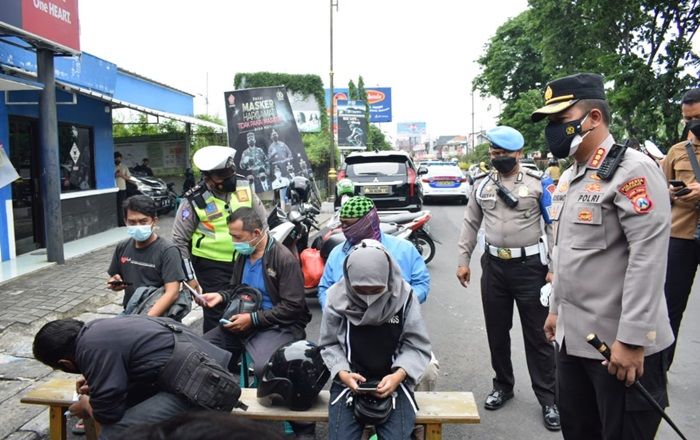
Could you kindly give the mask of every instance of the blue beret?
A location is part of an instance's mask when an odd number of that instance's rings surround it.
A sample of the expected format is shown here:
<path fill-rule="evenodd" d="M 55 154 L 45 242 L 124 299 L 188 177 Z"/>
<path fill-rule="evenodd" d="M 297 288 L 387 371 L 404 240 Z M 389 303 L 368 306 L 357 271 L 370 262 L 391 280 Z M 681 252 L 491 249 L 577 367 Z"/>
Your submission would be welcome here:
<path fill-rule="evenodd" d="M 506 126 L 499 126 L 486 131 L 486 136 L 492 145 L 492 146 L 510 151 L 517 151 L 522 149 L 524 145 L 524 138 L 520 132 L 513 128 Z"/>

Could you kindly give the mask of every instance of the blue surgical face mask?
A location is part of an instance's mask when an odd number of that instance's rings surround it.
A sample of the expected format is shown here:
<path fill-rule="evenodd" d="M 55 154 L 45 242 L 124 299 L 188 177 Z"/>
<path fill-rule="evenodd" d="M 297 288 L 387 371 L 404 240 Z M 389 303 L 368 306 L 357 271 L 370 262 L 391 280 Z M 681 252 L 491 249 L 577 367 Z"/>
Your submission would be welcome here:
<path fill-rule="evenodd" d="M 233 246 L 235 251 L 241 255 L 248 256 L 252 254 L 255 250 L 258 243 L 262 240 L 262 235 L 257 241 L 254 245 L 247 241 L 241 242 L 233 242 Z"/>
<path fill-rule="evenodd" d="M 153 225 L 137 225 L 133 226 L 127 226 L 127 234 L 135 240 L 140 242 L 148 240 L 151 236 L 153 231 Z"/>

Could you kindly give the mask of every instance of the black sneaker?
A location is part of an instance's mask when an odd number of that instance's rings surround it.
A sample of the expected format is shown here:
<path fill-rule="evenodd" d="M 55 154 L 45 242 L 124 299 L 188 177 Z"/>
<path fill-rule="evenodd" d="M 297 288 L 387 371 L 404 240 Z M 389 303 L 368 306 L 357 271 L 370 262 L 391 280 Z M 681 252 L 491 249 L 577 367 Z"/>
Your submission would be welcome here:
<path fill-rule="evenodd" d="M 484 407 L 489 410 L 495 410 L 501 408 L 506 402 L 514 397 L 513 391 L 507 392 L 500 390 L 494 389 L 487 397 L 485 401 Z"/>
<path fill-rule="evenodd" d="M 551 431 L 559 431 L 561 428 L 559 411 L 555 403 L 552 405 L 546 405 L 542 407 L 544 424 L 547 429 Z"/>

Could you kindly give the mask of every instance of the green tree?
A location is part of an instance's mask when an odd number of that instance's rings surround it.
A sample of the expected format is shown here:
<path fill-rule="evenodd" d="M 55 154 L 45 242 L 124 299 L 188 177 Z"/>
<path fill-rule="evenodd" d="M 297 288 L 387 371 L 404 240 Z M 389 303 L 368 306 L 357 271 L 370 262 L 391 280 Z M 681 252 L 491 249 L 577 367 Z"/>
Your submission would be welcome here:
<path fill-rule="evenodd" d="M 700 71 L 700 58 L 692 50 L 692 41 L 700 25 L 700 0 L 576 0 L 565 2 L 554 0 L 529 0 L 529 9 L 500 26 L 478 61 L 482 69 L 473 86 L 483 94 L 497 97 L 506 103 L 501 115 L 501 122 L 525 124 L 513 126 L 524 132 L 527 146 L 541 143 L 542 139 L 526 128 L 527 118 L 517 116 L 518 112 L 530 111 L 534 94 L 523 101 L 519 98 L 530 90 L 541 93 L 545 82 L 552 78 L 583 71 L 597 72 L 605 75 L 608 99 L 613 111 L 613 130 L 618 137 L 631 136 L 640 139 L 651 139 L 662 145 L 670 145 L 678 139 L 679 99 L 683 92 L 697 82 Z"/>

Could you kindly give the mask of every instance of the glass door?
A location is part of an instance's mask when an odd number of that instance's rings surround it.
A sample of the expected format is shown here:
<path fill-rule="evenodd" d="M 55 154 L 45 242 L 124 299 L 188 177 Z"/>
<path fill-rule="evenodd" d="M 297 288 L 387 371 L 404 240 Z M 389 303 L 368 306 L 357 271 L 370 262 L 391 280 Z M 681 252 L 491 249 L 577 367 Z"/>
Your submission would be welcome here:
<path fill-rule="evenodd" d="M 39 175 L 38 156 L 39 141 L 37 120 L 18 117 L 9 117 L 10 129 L 10 159 L 20 175 L 19 179 L 12 183 L 13 210 L 16 253 L 18 255 L 30 252 L 43 246 L 44 240 L 42 211 L 41 200 L 39 196 Z"/>

